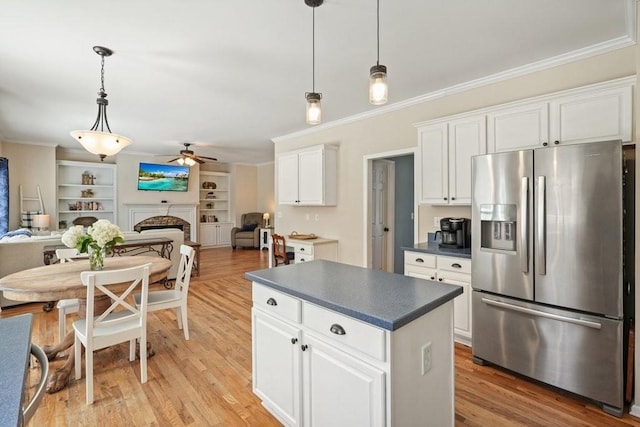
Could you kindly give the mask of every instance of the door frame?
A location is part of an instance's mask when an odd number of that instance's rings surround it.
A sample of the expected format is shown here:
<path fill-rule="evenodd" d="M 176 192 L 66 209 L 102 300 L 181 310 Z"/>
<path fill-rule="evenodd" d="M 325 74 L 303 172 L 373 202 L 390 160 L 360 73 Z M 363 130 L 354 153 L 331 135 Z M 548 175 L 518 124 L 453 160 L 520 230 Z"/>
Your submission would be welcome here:
<path fill-rule="evenodd" d="M 407 155 L 413 155 L 415 160 L 417 153 L 418 147 L 412 147 L 408 148 L 366 155 L 363 156 L 363 219 L 363 252 L 365 256 L 363 263 L 363 267 L 370 268 L 372 264 L 371 217 L 373 209 L 372 194 L 372 168 L 373 160 L 384 160 L 393 157 L 397 157 Z M 414 213 L 417 212 L 417 190 L 418 186 L 414 184 Z M 393 261 L 393 240 L 391 240 L 391 244 L 387 245 L 387 252 L 391 251 L 391 258 Z"/>

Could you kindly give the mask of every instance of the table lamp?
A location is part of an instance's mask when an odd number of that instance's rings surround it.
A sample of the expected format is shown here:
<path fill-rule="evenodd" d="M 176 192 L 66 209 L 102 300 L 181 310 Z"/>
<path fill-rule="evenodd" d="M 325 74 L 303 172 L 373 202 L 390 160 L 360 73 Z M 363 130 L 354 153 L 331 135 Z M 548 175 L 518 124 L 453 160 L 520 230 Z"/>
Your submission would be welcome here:
<path fill-rule="evenodd" d="M 39 231 L 46 231 L 49 229 L 50 223 L 50 215 L 44 214 L 37 214 L 39 215 L 34 215 L 33 220 L 33 226 Z"/>
<path fill-rule="evenodd" d="M 269 213 L 264 213 L 263 215 L 263 219 L 265 223 L 265 227 L 269 227 L 269 223 L 270 215 Z"/>

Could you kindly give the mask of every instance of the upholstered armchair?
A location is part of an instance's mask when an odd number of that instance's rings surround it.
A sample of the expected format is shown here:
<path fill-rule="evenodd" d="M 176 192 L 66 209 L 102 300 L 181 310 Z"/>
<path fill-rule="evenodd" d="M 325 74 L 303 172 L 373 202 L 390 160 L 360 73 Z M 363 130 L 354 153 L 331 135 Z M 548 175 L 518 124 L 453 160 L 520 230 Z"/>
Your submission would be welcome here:
<path fill-rule="evenodd" d="M 262 224 L 263 218 L 263 214 L 260 212 L 253 212 L 242 214 L 241 219 L 241 223 L 239 227 L 234 227 L 231 231 L 231 244 L 233 249 L 236 249 L 236 246 L 246 247 L 259 248 L 259 230 Z"/>

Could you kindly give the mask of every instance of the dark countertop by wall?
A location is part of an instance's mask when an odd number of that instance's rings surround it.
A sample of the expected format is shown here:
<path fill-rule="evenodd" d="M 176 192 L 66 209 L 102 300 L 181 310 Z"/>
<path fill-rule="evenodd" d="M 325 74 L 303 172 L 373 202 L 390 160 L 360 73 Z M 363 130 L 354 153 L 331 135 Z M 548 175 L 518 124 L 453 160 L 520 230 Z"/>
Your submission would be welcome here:
<path fill-rule="evenodd" d="M 439 248 L 440 239 L 435 239 L 435 233 L 428 233 L 428 241 L 414 244 L 416 245 L 410 246 L 402 247 L 403 250 L 410 250 L 410 251 L 426 253 L 435 255 L 456 257 L 471 259 L 471 248 L 456 249 L 454 248 Z"/>
<path fill-rule="evenodd" d="M 409 323 L 463 293 L 462 287 L 451 285 L 324 260 L 316 260 L 310 262 L 288 265 L 245 273 L 245 277 L 258 283 L 382 328 L 393 331 Z"/>
<path fill-rule="evenodd" d="M 33 314 L 26 314 L 0 320 L 0 337 L 2 337 L 2 344 L 0 348 L 0 391 L 0 426 L 22 426 L 22 401 L 30 350 Z"/>

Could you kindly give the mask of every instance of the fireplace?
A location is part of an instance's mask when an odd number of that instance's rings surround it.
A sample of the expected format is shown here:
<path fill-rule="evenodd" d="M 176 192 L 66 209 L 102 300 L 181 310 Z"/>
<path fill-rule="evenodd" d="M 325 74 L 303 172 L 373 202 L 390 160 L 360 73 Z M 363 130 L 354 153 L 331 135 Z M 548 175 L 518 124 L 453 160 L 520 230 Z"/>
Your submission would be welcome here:
<path fill-rule="evenodd" d="M 186 241 L 191 240 L 191 225 L 186 221 L 181 218 L 173 216 L 152 216 L 134 225 L 133 229 L 138 232 L 148 230 L 170 228 L 178 228 L 184 232 L 184 240 Z"/>

